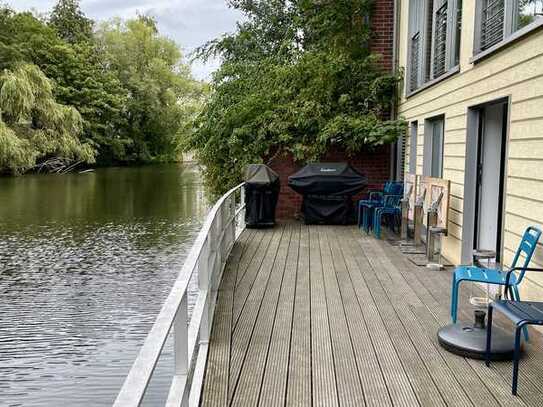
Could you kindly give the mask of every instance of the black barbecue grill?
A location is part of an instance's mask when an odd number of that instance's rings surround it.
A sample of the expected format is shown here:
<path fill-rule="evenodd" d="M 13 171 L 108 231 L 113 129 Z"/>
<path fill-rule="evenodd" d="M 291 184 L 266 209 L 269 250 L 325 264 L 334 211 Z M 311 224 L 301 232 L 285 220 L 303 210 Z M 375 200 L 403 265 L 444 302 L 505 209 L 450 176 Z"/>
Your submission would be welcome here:
<path fill-rule="evenodd" d="M 302 212 L 306 224 L 354 224 L 355 214 L 352 197 L 363 190 L 367 184 L 366 178 L 347 163 L 311 163 L 297 173 L 289 177 L 289 186 L 295 191 L 303 195 Z"/>
<path fill-rule="evenodd" d="M 264 164 L 252 164 L 247 167 L 245 173 L 245 204 L 246 206 L 245 219 L 247 227 L 251 228 L 264 227 L 270 227 L 275 225 L 275 214 L 280 188 L 280 182 L 278 174 Z"/>

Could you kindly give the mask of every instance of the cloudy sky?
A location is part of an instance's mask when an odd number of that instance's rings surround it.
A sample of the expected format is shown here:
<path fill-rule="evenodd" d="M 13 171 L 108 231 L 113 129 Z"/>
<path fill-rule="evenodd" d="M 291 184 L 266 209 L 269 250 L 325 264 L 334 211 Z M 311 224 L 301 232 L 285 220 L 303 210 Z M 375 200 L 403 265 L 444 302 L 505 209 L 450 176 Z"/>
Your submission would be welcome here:
<path fill-rule="evenodd" d="M 81 7 L 88 16 L 96 20 L 105 20 L 116 16 L 127 18 L 135 16 L 138 12 L 155 16 L 158 22 L 160 32 L 173 39 L 185 50 L 185 55 L 204 43 L 224 33 L 234 31 L 236 23 L 241 17 L 237 12 L 227 7 L 225 0 L 81 0 Z M 6 0 L 9 5 L 18 10 L 34 9 L 40 12 L 48 12 L 56 2 L 55 0 Z M 206 64 L 195 62 L 192 67 L 194 76 L 200 79 L 208 79 L 212 71 L 216 69 L 219 63 L 218 61 L 213 61 Z"/>

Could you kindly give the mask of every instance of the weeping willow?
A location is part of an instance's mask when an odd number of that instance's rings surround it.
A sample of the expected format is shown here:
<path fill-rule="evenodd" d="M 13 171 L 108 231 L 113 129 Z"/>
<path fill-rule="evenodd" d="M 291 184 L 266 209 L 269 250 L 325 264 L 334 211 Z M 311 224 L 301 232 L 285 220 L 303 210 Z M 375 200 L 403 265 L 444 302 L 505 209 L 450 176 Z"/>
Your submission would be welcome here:
<path fill-rule="evenodd" d="M 29 64 L 22 64 L 11 71 L 6 69 L 0 76 L 0 172 L 18 174 L 24 173 L 49 160 L 53 159 L 66 165 L 76 162 L 94 163 L 95 157 L 95 151 L 89 144 L 81 143 L 79 137 L 83 130 L 83 122 L 79 113 L 75 108 L 57 103 L 54 98 L 53 93 L 52 83 L 37 66 Z"/>

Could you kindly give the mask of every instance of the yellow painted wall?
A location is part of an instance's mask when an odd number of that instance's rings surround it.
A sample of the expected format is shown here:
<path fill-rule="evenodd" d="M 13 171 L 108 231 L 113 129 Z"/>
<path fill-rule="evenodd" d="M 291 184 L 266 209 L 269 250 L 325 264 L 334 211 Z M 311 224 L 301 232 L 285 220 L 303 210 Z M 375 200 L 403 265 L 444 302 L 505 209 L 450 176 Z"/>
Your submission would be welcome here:
<path fill-rule="evenodd" d="M 418 120 L 417 173 L 422 175 L 425 119 L 445 114 L 444 178 L 451 180 L 452 192 L 449 216 L 449 236 L 444 240 L 443 253 L 446 258 L 457 265 L 460 261 L 463 212 L 465 153 L 468 107 L 510 96 L 511 110 L 508 146 L 504 236 L 504 255 L 506 264 L 510 262 L 525 228 L 533 224 L 541 226 L 543 222 L 543 29 L 539 28 L 525 37 L 476 64 L 469 62 L 473 54 L 475 10 L 475 1 L 464 2 L 462 19 L 463 23 L 461 41 L 460 72 L 408 98 L 403 90 L 398 114 L 410 122 Z M 400 25 L 399 58 L 400 66 L 405 67 L 407 58 L 409 0 L 400 0 Z M 533 274 L 530 282 L 525 283 L 524 291 L 533 295 L 543 287 L 543 273 L 539 276 Z M 532 266 L 543 266 L 543 245 L 539 244 Z M 409 167 L 410 140 L 407 136 L 406 172 Z"/>

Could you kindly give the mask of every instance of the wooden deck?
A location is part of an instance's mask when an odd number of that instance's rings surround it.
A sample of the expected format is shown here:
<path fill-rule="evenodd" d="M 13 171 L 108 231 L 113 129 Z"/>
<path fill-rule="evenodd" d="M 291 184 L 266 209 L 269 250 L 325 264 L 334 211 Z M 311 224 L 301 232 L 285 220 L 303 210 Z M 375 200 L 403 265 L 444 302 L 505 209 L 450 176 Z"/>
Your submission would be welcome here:
<path fill-rule="evenodd" d="M 495 363 L 488 369 L 482 362 L 462 358 L 444 351 L 437 343 L 436 333 L 439 327 L 449 323 L 450 271 L 436 272 L 415 266 L 390 244 L 361 234 L 355 227 L 309 226 L 291 223 L 279 226 L 272 230 L 246 230 L 235 245 L 221 283 L 212 334 L 202 400 L 203 406 L 490 406 L 543 406 L 543 345 L 535 334 L 520 367 L 519 397 L 510 396 L 511 363 Z M 468 291 L 464 288 L 461 303 L 466 304 Z"/>

